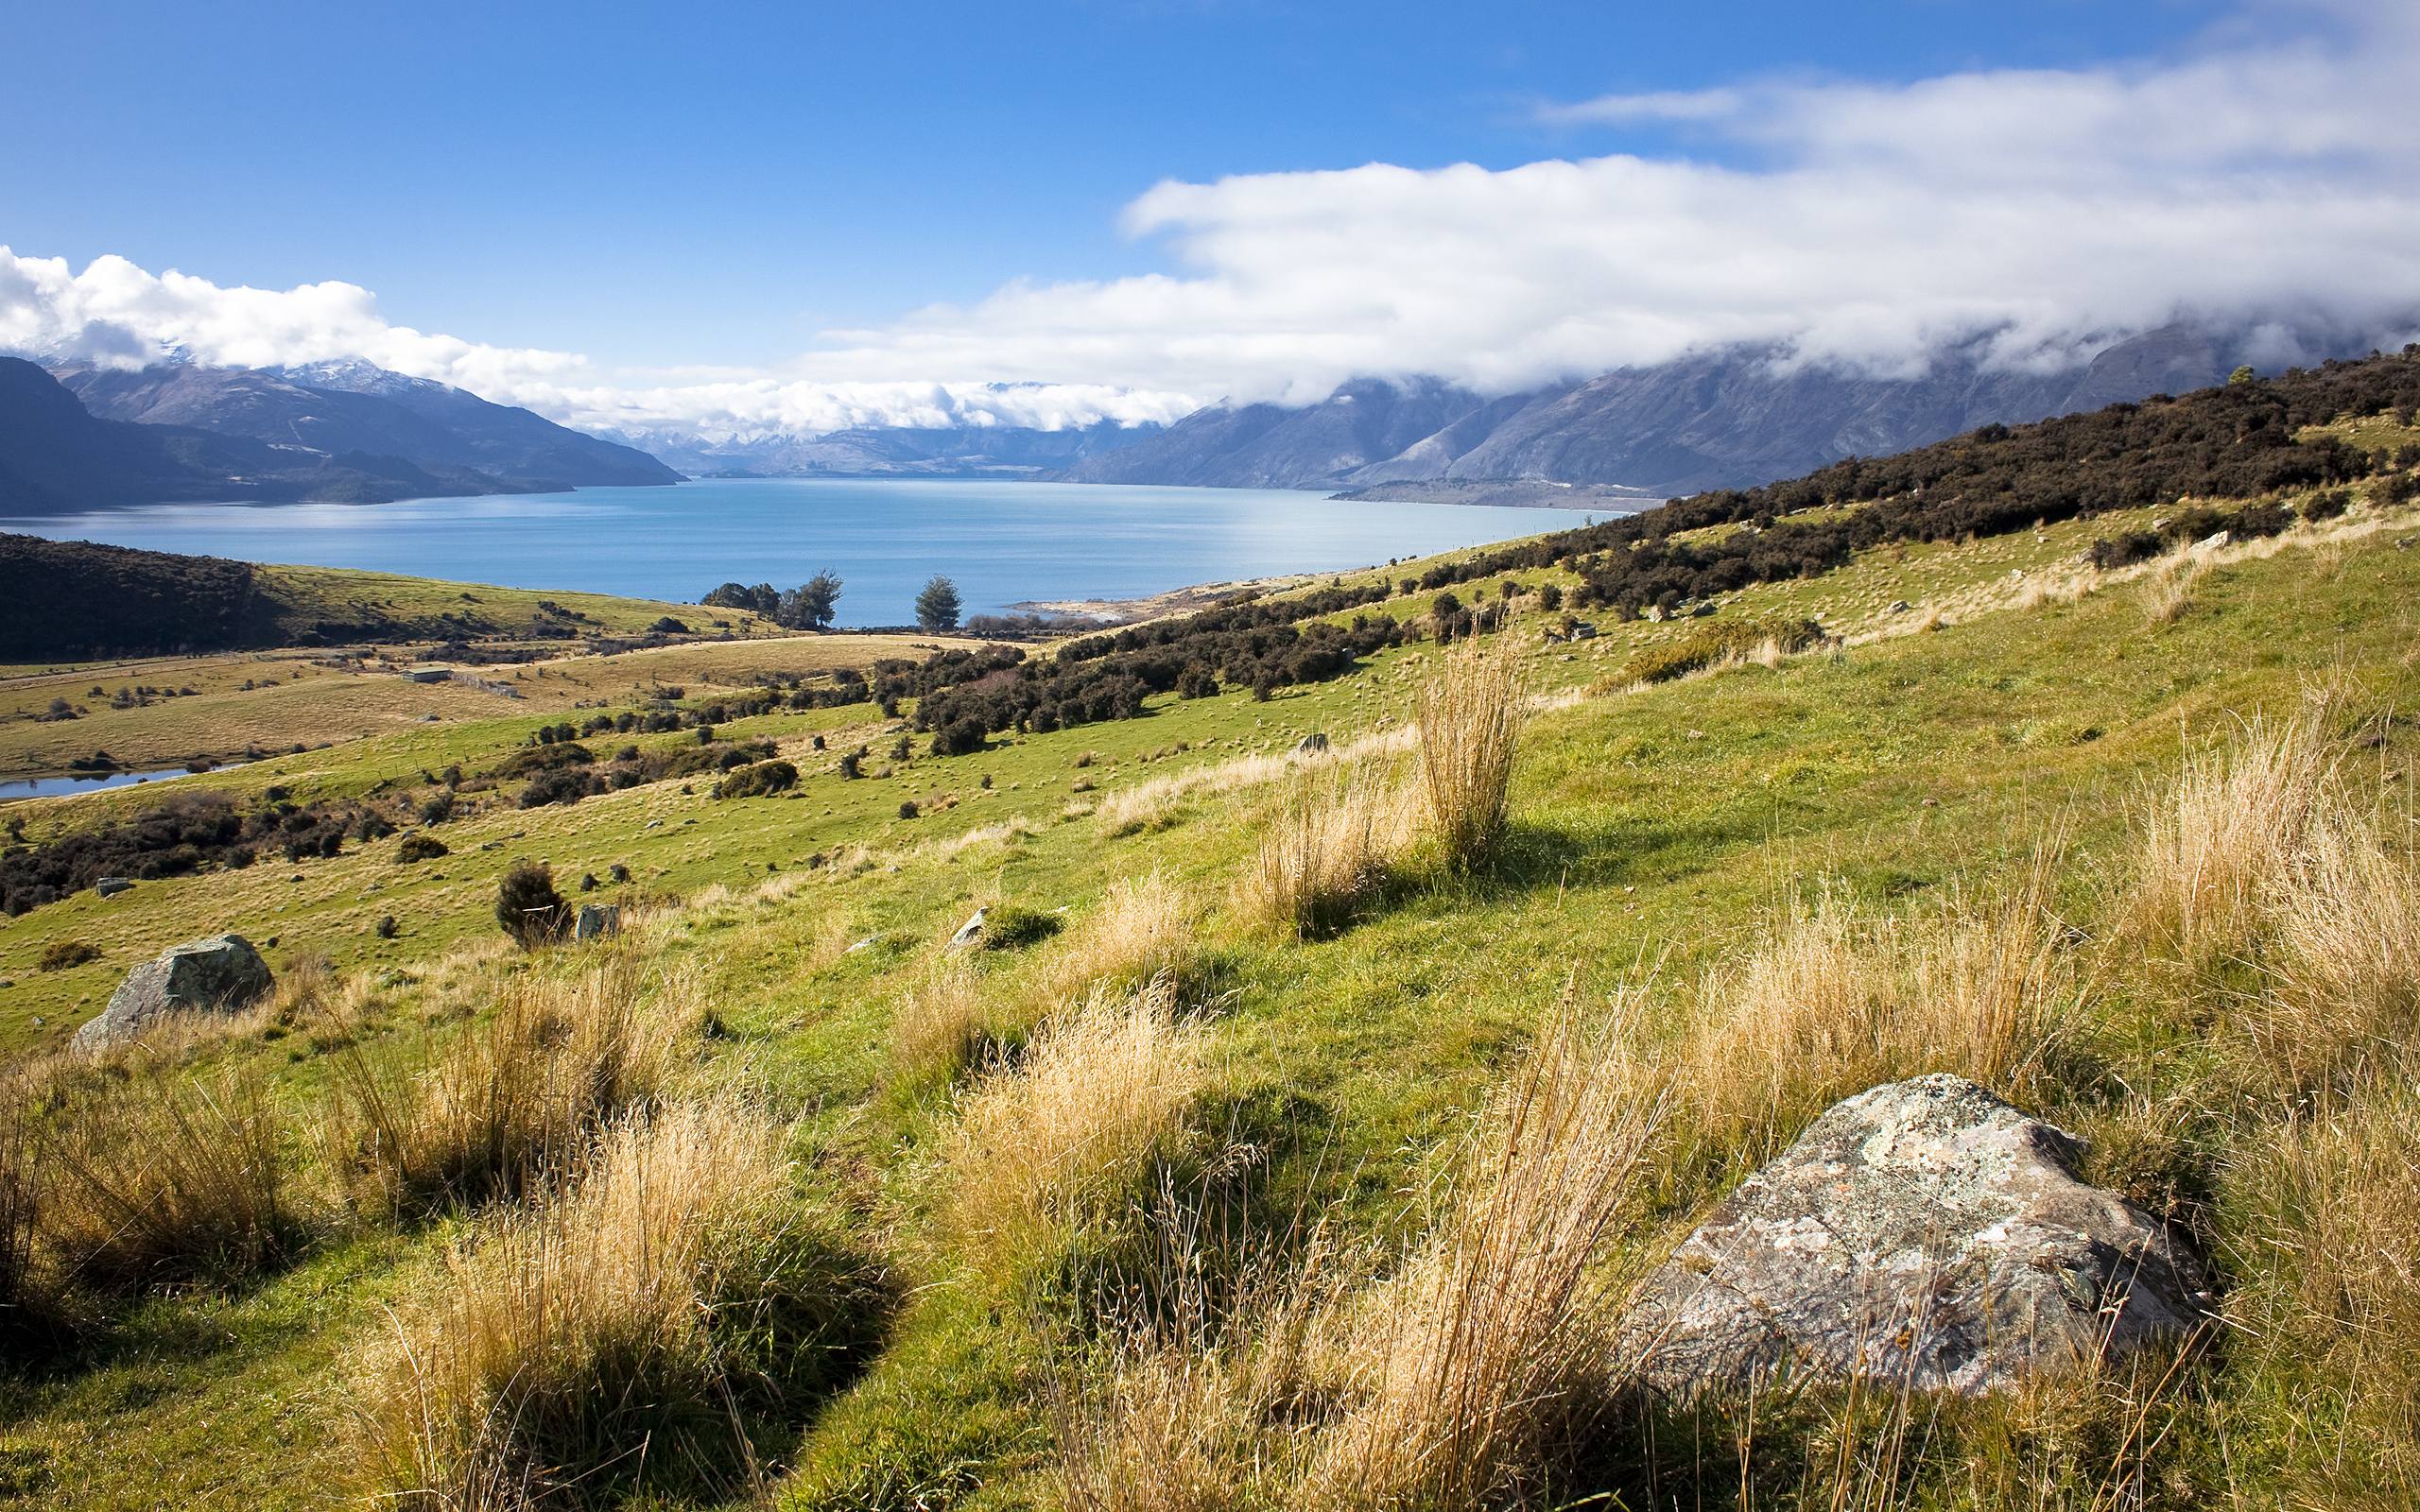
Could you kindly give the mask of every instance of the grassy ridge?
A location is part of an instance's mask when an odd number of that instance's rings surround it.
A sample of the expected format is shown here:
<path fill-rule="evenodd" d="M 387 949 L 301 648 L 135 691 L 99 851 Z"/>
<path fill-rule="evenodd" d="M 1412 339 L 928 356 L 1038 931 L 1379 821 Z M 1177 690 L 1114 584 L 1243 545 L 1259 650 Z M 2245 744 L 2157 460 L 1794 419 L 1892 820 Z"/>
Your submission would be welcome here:
<path fill-rule="evenodd" d="M 2416 1484 L 2403 1324 L 2420 1314 L 2391 1265 L 2394 1214 L 2411 1211 L 2410 977 L 2368 942 L 2420 937 L 2407 853 L 2416 562 L 2392 543 L 2420 522 L 2361 505 L 2340 524 L 2117 573 L 2080 566 L 2083 548 L 2134 514 L 1987 540 L 1877 547 L 1836 573 L 1743 591 L 1722 617 L 1820 618 L 1841 642 L 1629 692 L 1624 668 L 1694 626 L 1609 623 L 1596 642 L 1544 645 L 1537 589 L 1570 575 L 1530 570 L 1504 639 L 1525 703 L 1505 826 L 1483 865 L 1458 865 L 1425 797 L 1414 719 L 1441 653 L 1410 645 L 1329 684 L 1152 703 L 1147 718 L 1018 738 L 849 782 L 838 753 L 896 737 L 863 707 L 747 720 L 806 774 L 799 796 L 723 802 L 667 782 L 554 809 L 480 811 L 436 827 L 455 854 L 399 868 L 389 839 L 321 860 L 146 885 L 130 907 L 80 897 L 0 924 L 0 1025 L 22 1051 L 54 1042 L 134 958 L 210 926 L 277 936 L 285 996 L 232 1033 L 174 1053 L 172 1074 L 263 1076 L 300 1232 L 226 1285 L 110 1294 L 61 1369 L 0 1384 L 11 1469 L 31 1491 L 101 1507 L 214 1498 L 300 1506 L 406 1469 L 486 1493 L 539 1488 L 545 1452 L 490 1439 L 364 1434 L 351 1402 L 390 1402 L 382 1305 L 442 1343 L 460 1274 L 505 1297 L 571 1234 L 601 1257 L 657 1220 L 612 1195 L 648 1136 L 623 1107 L 574 1110 L 580 1150 L 500 1214 L 448 1200 L 424 1227 L 383 1218 L 325 1140 L 356 1046 L 428 1088 L 494 1084 L 516 1014 L 614 1008 L 660 1042 L 643 1098 L 680 1110 L 663 1169 L 714 1147 L 738 1189 L 676 1183 L 727 1221 L 707 1261 L 614 1275 L 610 1293 L 690 1299 L 681 1317 L 793 1319 L 834 1368 L 765 1395 L 749 1335 L 666 1333 L 646 1309 L 599 1314 L 554 1356 L 621 1381 L 592 1341 L 646 1337 L 649 1391 L 735 1401 L 756 1466 L 693 1421 L 699 1470 L 665 1437 L 663 1497 L 809 1507 L 1461 1504 L 1608 1490 L 1635 1504 L 1962 1506 L 2407 1500 Z M 2237 1345 L 1914 1422 L 1886 1402 L 1815 1393 L 1739 1417 L 1661 1422 L 1616 1400 L 1576 1458 L 1546 1404 L 1615 1373 L 1591 1301 L 1843 1091 L 1939 1066 L 1963 1069 L 2095 1140 L 2092 1173 L 2179 1221 L 2215 1268 Z M 563 880 L 629 863 L 632 929 L 605 948 L 509 955 L 488 914 L 496 874 L 519 854 L 548 856 Z M 405 731 L 230 774 L 229 783 L 354 792 L 514 747 L 543 714 Z M 1264 905 L 1271 846 L 1294 845 L 1348 883 L 1334 912 Z M 1012 948 L 951 955 L 940 944 L 977 904 L 1057 920 Z M 1471 1297 L 1529 1298 L 1473 1351 L 1438 1330 Z M 104 961 L 43 973 L 31 958 L 65 938 L 106 940 Z M 814 1263 L 778 1277 L 750 1258 L 786 1225 Z M 1494 1143 L 1516 1108 L 1563 1133 L 1544 1146 Z M 1672 1087 L 1660 1135 L 1619 1091 Z M 752 1152 L 764 1124 L 779 1129 L 778 1182 Z M 2161 880 L 2219 874 L 2236 883 L 2181 896 Z M 1315 730 L 1331 755 L 1288 758 Z"/>

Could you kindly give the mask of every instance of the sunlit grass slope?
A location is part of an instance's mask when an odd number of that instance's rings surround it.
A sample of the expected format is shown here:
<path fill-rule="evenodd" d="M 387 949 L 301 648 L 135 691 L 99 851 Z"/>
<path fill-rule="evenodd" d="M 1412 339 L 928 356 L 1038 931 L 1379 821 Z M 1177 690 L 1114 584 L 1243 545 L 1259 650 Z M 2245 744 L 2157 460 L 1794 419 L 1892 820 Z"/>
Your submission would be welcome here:
<path fill-rule="evenodd" d="M 2410 1277 L 2420 888 L 2410 858 L 2420 556 L 2397 547 L 2416 522 L 2362 505 L 2342 520 L 2177 561 L 2098 574 L 2077 558 L 2124 515 L 1976 542 L 1882 547 L 1837 573 L 1734 594 L 1714 620 L 1614 625 L 1577 644 L 1542 644 L 1544 572 L 1520 573 L 1512 627 L 1469 652 L 1411 645 L 1322 685 L 1154 703 L 1148 715 L 935 756 L 866 706 L 738 721 L 801 766 L 789 796 L 716 800 L 711 780 L 653 783 L 557 808 L 486 807 L 432 827 L 451 854 L 402 867 L 394 839 L 54 903 L 0 924 L 0 1031 L 43 1087 L 0 1144 L 17 1367 L 0 1380 L 0 1488 L 43 1504 L 313 1506 L 370 1495 L 448 1508 L 590 1502 L 813 1508 L 1624 1505 L 1962 1507 L 2406 1504 L 2420 1487 L 2420 1292 Z M 1883 1078 L 1956 1069 L 2093 1140 L 2090 1173 L 2173 1219 L 2209 1266 L 2225 1325 L 2186 1351 L 1980 1404 L 1815 1391 L 1676 1419 L 1639 1405 L 1609 1322 L 1625 1280 L 1829 1101 Z M 242 1021 L 104 1066 L 36 1061 L 157 948 L 221 927 L 265 941 L 287 986 Z M 514 749 L 548 714 L 522 713 L 388 733 L 226 775 L 240 792 L 355 793 Z M 524 856 L 626 904 L 619 938 L 519 954 L 495 930 L 496 878 Z M 1634 689 L 1628 660 L 1720 621 L 1817 616 L 1834 639 Z M 117 1192 L 194 1219 L 100 1244 Z M 243 1157 L 142 1160 L 128 1129 Z M 1003 926 L 996 949 L 944 946 L 977 906 Z M 80 938 L 100 959 L 43 971 L 45 948 Z M 383 1139 L 366 1088 L 404 1111 Z M 1500 827 L 1486 785 L 1511 751 Z"/>

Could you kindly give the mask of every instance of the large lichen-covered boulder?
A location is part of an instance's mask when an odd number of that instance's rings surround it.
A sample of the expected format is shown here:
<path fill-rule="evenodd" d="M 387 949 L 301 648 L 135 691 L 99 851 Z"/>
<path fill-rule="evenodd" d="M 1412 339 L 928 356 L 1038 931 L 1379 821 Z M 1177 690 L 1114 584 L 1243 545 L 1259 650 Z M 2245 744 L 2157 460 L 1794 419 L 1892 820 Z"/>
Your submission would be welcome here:
<path fill-rule="evenodd" d="M 184 1012 L 235 1012 L 271 989 L 272 973 L 255 948 L 240 935 L 227 934 L 179 945 L 131 971 L 112 995 L 105 1010 L 80 1027 L 75 1041 L 78 1049 L 95 1050 L 132 1040 L 163 1018 Z"/>
<path fill-rule="evenodd" d="M 1747 1179 L 1645 1282 L 1624 1326 L 1648 1383 L 1676 1398 L 1739 1388 L 1772 1378 L 1871 1376 L 1920 1389 L 1977 1394 L 2004 1387 L 2035 1368 L 2131 1350 L 2150 1339 L 2190 1331 L 2204 1315 L 2188 1262 L 2157 1220 L 2122 1197 L 2077 1179 L 2082 1143 L 1957 1075 L 1933 1074 L 1874 1089 L 1830 1108 L 1781 1157 Z"/>

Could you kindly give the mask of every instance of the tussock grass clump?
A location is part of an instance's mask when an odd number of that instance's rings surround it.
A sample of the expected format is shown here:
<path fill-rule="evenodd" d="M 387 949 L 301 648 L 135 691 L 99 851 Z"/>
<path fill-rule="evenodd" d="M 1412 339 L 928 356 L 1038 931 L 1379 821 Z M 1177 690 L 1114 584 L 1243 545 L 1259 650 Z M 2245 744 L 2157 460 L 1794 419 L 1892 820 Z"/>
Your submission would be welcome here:
<path fill-rule="evenodd" d="M 890 1025 L 888 1049 L 894 1077 L 910 1082 L 935 1078 L 948 1079 L 979 1057 L 993 1039 L 993 1009 L 983 991 L 982 979 L 963 954 L 936 957 L 922 969 L 903 995 Z"/>
<path fill-rule="evenodd" d="M 2145 618 L 2153 627 L 2174 624 L 2189 610 L 2201 580 L 2210 567 L 2205 555 L 2187 550 L 2163 560 L 2146 575 L 2140 592 Z"/>
<path fill-rule="evenodd" d="M 721 1102 L 633 1114 L 610 1126 L 534 1208 L 507 1213 L 454 1249 L 431 1289 L 395 1316 L 393 1339 L 370 1365 L 353 1429 L 370 1480 L 394 1501 L 433 1508 L 510 1508 L 550 1497 L 593 1503 L 645 1478 L 728 1495 L 750 1459 L 733 1401 L 753 1374 L 811 1372 L 861 1299 L 861 1286 L 819 1219 L 803 1219 L 792 1201 L 782 1128 L 739 1104 Z"/>
<path fill-rule="evenodd" d="M 1698 627 L 1675 642 L 1643 648 L 1629 658 L 1616 680 L 1623 684 L 1649 684 L 1672 680 L 1727 662 L 1755 661 L 1770 666 L 1822 641 L 1824 631 L 1811 621 L 1742 619 L 1716 621 Z"/>
<path fill-rule="evenodd" d="M 1051 961 L 1046 976 L 1051 993 L 1061 1001 L 1079 999 L 1098 989 L 1115 993 L 1137 990 L 1163 977 L 1180 996 L 1202 974 L 1204 954 L 1199 929 L 1201 909 L 1183 888 L 1159 871 L 1111 885 L 1099 905 L 1069 931 L 1064 949 Z"/>
<path fill-rule="evenodd" d="M 703 1018 L 694 977 L 667 977 L 650 1005 L 643 1005 L 638 964 L 627 954 L 567 980 L 516 973 L 498 982 L 492 1014 L 469 1022 L 433 1053 L 349 1048 L 338 1057 L 327 1130 L 332 1155 L 356 1203 L 386 1215 L 406 1216 L 511 1194 L 540 1169 L 566 1159 L 592 1128 L 627 1108 L 645 1105 L 664 1090 L 677 1032 Z"/>
<path fill-rule="evenodd" d="M 2377 1074 L 2411 1074 L 2414 1031 L 2420 1031 L 2420 872 L 2408 850 L 2392 847 L 2376 819 L 2338 802 L 2317 815 L 2273 904 L 2274 953 L 2271 990 L 2244 1005 L 2241 1015 L 2253 1044 L 2252 1063 L 2263 1069 L 2278 1091 L 2291 1097 L 2327 1089 L 2342 1093 Z"/>
<path fill-rule="evenodd" d="M 2323 1115 L 2296 1117 L 2246 1150 L 2226 1182 L 2240 1227 L 2235 1258 L 2246 1279 L 2225 1308 L 2250 1353 L 2288 1378 L 2319 1443 L 2335 1443 L 2322 1470 L 2338 1501 L 2317 1496 L 2311 1504 L 2405 1504 L 2420 1488 L 2420 1091 L 2401 1078 L 2376 1086 L 2352 1105 Z"/>
<path fill-rule="evenodd" d="M 987 1263 L 1012 1270 L 1022 1259 L 1056 1253 L 1116 1220 L 1162 1173 L 1192 1153 L 1200 1141 L 1188 1116 L 1210 1089 L 1212 1076 L 1200 1023 L 1177 1011 L 1174 985 L 1165 976 L 1128 995 L 1098 992 L 1082 1005 L 1045 1021 L 1014 1065 L 1000 1060 L 967 1097 L 943 1149 L 955 1228 Z"/>
<path fill-rule="evenodd" d="M 2242 726 L 2230 743 L 2188 757 L 2180 780 L 2146 808 L 2130 891 L 2121 903 L 2119 930 L 2158 964 L 2204 978 L 2253 955 L 2267 900 L 2284 880 L 2334 777 L 2335 763 L 2323 735 L 2324 705 L 2281 721 L 2256 718 Z"/>
<path fill-rule="evenodd" d="M 308 1233 L 286 1160 L 290 1126 L 257 1071 L 239 1065 L 210 1075 L 181 1077 L 137 1068 L 130 1074 L 60 1088 L 59 1102 L 17 1156 L 30 1162 L 33 1221 L 39 1245 L 68 1278 L 114 1291 L 181 1281 L 227 1284 L 296 1251 Z"/>
<path fill-rule="evenodd" d="M 1679 1117 L 1704 1147 L 1755 1162 L 1831 1102 L 1878 1084 L 1932 1072 L 1952 1071 L 2009 1095 L 2023 1094 L 2078 1006 L 2076 973 L 2048 896 L 2055 878 L 2055 850 L 2047 850 L 2004 896 L 1977 902 L 1954 900 L 1938 914 L 1910 919 L 1871 919 L 1829 898 L 1792 908 L 1762 943 L 1712 970 L 1697 992 L 1697 1008 L 1669 1050 Z"/>
<path fill-rule="evenodd" d="M 1259 1256 L 1217 1303 L 1199 1278 L 1217 1267 L 1208 1262 L 1174 1267 L 1185 1279 L 1156 1313 L 1118 1319 L 1107 1369 L 1086 1388 L 1058 1399 L 1059 1484 L 1068 1504 L 1091 1512 L 1268 1506 L 1471 1509 L 1518 1503 L 1542 1492 L 1620 1381 L 1609 1334 L 1618 1275 L 1603 1266 L 1608 1234 L 1631 1205 L 1656 1131 L 1657 1105 L 1635 1096 L 1616 1035 L 1631 1026 L 1627 1012 L 1610 1031 L 1589 1032 L 1567 1008 L 1555 1016 L 1461 1157 L 1458 1192 L 1436 1209 L 1428 1232 L 1390 1278 L 1374 1280 L 1374 1255 L 1336 1248 L 1317 1228 L 1288 1264 Z"/>
<path fill-rule="evenodd" d="M 1473 641 L 1461 651 L 1447 654 L 1418 696 L 1421 784 L 1446 866 L 1458 869 L 1475 868 L 1490 859 L 1505 833 L 1510 782 L 1525 702 L 1514 661 L 1504 649 L 1489 650 Z"/>
<path fill-rule="evenodd" d="M 1358 766 L 1340 766 L 1325 774 L 1302 780 L 1269 823 L 1263 841 L 1238 886 L 1238 906 L 1248 916 L 1304 938 L 1332 933 L 1347 925 L 1382 888 L 1405 846 L 1409 826 L 1405 792 L 1377 772 Z"/>
<path fill-rule="evenodd" d="M 1348 1507 L 1471 1509 L 1518 1503 L 1541 1492 L 1618 1381 L 1610 1341 L 1613 1312 L 1599 1268 L 1608 1234 L 1632 1201 L 1655 1139 L 1662 1108 L 1615 1070 L 1626 1057 L 1628 1014 L 1591 1033 L 1567 1007 L 1551 1018 L 1464 1160 L 1464 1191 L 1400 1277 L 1365 1298 L 1345 1333 L 1345 1389 L 1354 1405 L 1326 1437 L 1307 1477 L 1314 1504 Z"/>

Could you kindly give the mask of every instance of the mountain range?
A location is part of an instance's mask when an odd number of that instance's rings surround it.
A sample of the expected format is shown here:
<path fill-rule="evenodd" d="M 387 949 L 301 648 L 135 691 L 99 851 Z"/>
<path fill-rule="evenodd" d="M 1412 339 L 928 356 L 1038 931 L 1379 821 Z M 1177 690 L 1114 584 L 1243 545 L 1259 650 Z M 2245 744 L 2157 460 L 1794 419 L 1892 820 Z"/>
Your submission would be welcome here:
<path fill-rule="evenodd" d="M 1433 379 L 1350 382 L 1318 404 L 1291 408 L 1267 404 L 1209 406 L 1131 446 L 1081 460 L 1060 472 L 1067 481 L 1357 490 L 1363 497 L 1385 497 L 1391 485 L 1421 481 L 1485 482 L 1522 479 L 1613 485 L 1661 497 L 1759 483 L 1809 472 L 1844 456 L 1888 455 L 1990 423 L 2028 421 L 2217 383 L 2241 359 L 2240 343 L 2186 326 L 2173 326 L 2113 343 L 2086 360 L 2036 372 L 1992 366 L 1975 345 L 1945 351 L 1918 377 L 1869 377 L 1814 366 L 1786 367 L 1774 352 L 1740 348 L 1494 398 Z"/>
<path fill-rule="evenodd" d="M 1053 429 L 972 424 L 944 427 L 856 427 L 815 435 L 779 433 L 717 438 L 692 435 L 634 435 L 610 431 L 604 433 L 694 476 L 920 476 L 1027 478 L 1048 476 L 1078 462 L 1150 438 L 1162 428 L 1154 423 L 1129 426 L 1102 421 L 1088 426 Z"/>
<path fill-rule="evenodd" d="M 570 430 L 523 409 L 495 404 L 459 389 L 358 363 L 331 363 L 298 369 L 245 369 L 167 362 L 133 371 L 64 365 L 54 373 L 31 362 L 0 356 L 0 508 L 26 513 L 163 501 L 302 500 L 364 503 L 416 497 L 557 490 L 580 486 L 669 484 L 680 474 L 647 454 Z"/>
<path fill-rule="evenodd" d="M 1892 455 L 1992 422 L 2015 423 L 2212 385 L 2251 357 L 2248 335 L 2179 324 L 2116 341 L 2076 361 L 2023 369 L 1991 361 L 1980 339 L 1944 350 L 1913 376 L 1876 376 L 1789 360 L 1775 350 L 1738 348 L 1495 396 L 1432 377 L 1353 380 L 1312 404 L 1213 404 L 1168 425 L 856 427 L 814 436 L 588 435 L 449 387 L 354 361 L 252 370 L 168 361 L 134 370 L 0 359 L 0 508 L 25 512 L 164 500 L 381 500 L 678 482 L 679 476 L 908 476 L 1034 478 L 1088 483 L 1328 490 L 1363 497 L 1534 503 L 1560 485 L 1592 486 L 1579 507 L 1748 486 L 1809 472 L 1845 456 Z M 2303 335 L 2300 348 L 2314 356 L 2357 353 L 2366 342 Z"/>

